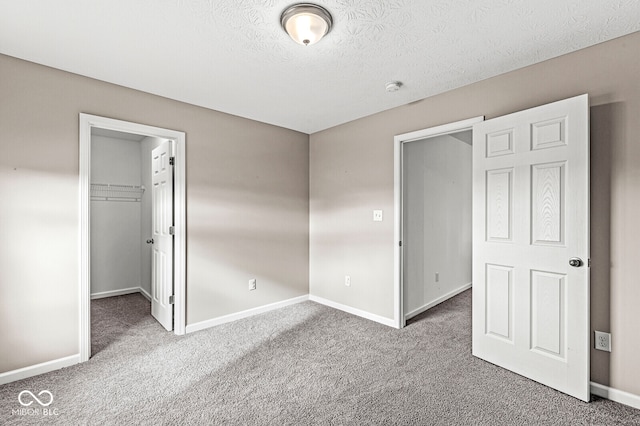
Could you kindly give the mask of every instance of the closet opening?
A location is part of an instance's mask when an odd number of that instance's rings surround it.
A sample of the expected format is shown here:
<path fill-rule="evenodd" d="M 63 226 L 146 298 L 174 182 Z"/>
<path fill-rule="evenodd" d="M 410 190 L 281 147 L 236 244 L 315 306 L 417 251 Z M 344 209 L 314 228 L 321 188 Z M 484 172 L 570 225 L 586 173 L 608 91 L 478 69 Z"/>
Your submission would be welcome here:
<path fill-rule="evenodd" d="M 163 139 L 99 128 L 91 128 L 91 176 L 90 187 L 91 203 L 90 214 L 91 290 L 92 338 L 92 354 L 98 352 L 117 337 L 117 332 L 126 331 L 116 326 L 105 327 L 109 332 L 101 329 L 101 325 L 110 324 L 115 320 L 124 323 L 137 321 L 151 313 L 152 283 L 153 230 L 151 151 L 166 140 Z M 145 301 L 134 294 L 144 297 Z M 116 298 L 109 300 L 97 299 Z"/>
<path fill-rule="evenodd" d="M 151 246 L 142 242 L 146 238 L 151 239 L 150 164 L 150 147 L 158 142 L 152 138 L 133 134 L 98 128 L 93 128 L 91 132 L 91 207 L 90 211 L 91 253 L 91 300 L 134 293 L 139 293 L 150 301 L 151 297 Z"/>
<path fill-rule="evenodd" d="M 82 362 L 90 359 L 92 343 L 99 352 L 110 340 L 118 337 L 96 331 L 96 340 L 91 342 L 91 311 L 99 314 L 96 319 L 109 319 L 111 314 L 105 310 L 118 308 L 120 317 L 135 321 L 151 315 L 165 329 L 182 335 L 185 331 L 185 225 L 184 133 L 106 118 L 80 114 L 81 259 L 80 272 L 81 317 L 80 344 Z M 96 321 L 95 327 L 100 327 L 100 322 Z M 112 331 L 119 328 L 111 326 Z"/>

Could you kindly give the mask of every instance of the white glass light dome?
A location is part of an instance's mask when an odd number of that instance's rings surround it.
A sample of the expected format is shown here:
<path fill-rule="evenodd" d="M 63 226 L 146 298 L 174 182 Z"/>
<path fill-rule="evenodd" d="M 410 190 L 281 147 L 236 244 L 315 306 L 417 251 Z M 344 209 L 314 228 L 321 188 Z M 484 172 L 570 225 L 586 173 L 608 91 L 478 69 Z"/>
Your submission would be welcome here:
<path fill-rule="evenodd" d="M 317 42 L 332 29 L 332 18 L 329 12 L 320 6 L 307 3 L 300 4 L 292 5 L 283 12 L 281 18 L 281 25 L 294 41 L 305 46 L 311 45 Z"/>

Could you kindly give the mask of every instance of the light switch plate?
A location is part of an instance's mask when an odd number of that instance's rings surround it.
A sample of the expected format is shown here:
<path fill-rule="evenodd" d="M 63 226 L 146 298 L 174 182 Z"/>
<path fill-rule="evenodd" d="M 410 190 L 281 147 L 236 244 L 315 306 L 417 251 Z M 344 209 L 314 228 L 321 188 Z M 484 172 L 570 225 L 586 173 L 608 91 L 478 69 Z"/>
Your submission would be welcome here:
<path fill-rule="evenodd" d="M 373 221 L 382 222 L 383 220 L 383 211 L 381 210 L 373 210 Z"/>

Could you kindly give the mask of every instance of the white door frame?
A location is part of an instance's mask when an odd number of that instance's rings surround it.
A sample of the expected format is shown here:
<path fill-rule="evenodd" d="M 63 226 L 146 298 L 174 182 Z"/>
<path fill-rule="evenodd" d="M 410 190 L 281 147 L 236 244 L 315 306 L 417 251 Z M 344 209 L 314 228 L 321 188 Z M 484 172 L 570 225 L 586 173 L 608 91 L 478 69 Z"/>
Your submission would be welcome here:
<path fill-rule="evenodd" d="M 394 136 L 394 249 L 394 323 L 396 328 L 402 328 L 406 325 L 403 303 L 403 247 L 401 246 L 402 238 L 402 219 L 403 215 L 402 204 L 402 145 L 406 143 L 446 134 L 456 133 L 462 131 L 471 130 L 473 124 L 484 121 L 484 116 L 479 116 L 473 118 L 407 133 Z"/>
<path fill-rule="evenodd" d="M 174 217 L 175 229 L 174 248 L 174 280 L 175 286 L 174 331 L 178 336 L 186 333 L 186 230 L 185 149 L 186 136 L 184 132 L 177 131 L 87 114 L 79 113 L 79 133 L 80 243 L 79 295 L 80 299 L 79 324 L 79 338 L 80 362 L 89 361 L 91 346 L 90 307 L 90 187 L 91 165 L 91 128 L 99 128 L 174 140 L 176 159 L 174 169 L 175 186 L 174 191 L 175 208 Z"/>

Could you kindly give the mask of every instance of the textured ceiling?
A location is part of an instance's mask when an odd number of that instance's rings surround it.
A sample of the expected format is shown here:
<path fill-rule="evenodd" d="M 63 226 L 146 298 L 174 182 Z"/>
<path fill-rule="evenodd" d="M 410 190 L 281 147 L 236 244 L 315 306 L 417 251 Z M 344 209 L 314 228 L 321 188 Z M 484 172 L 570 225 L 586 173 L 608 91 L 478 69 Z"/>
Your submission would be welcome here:
<path fill-rule="evenodd" d="M 319 0 L 334 16 L 334 27 L 324 40 L 308 48 L 294 43 L 279 26 L 279 16 L 292 0 L 0 0 L 0 53 L 194 104 L 305 132 L 311 133 L 365 116 L 640 30 L 640 0 Z M 384 83 L 398 79 L 404 84 L 400 91 L 387 94 Z"/>

